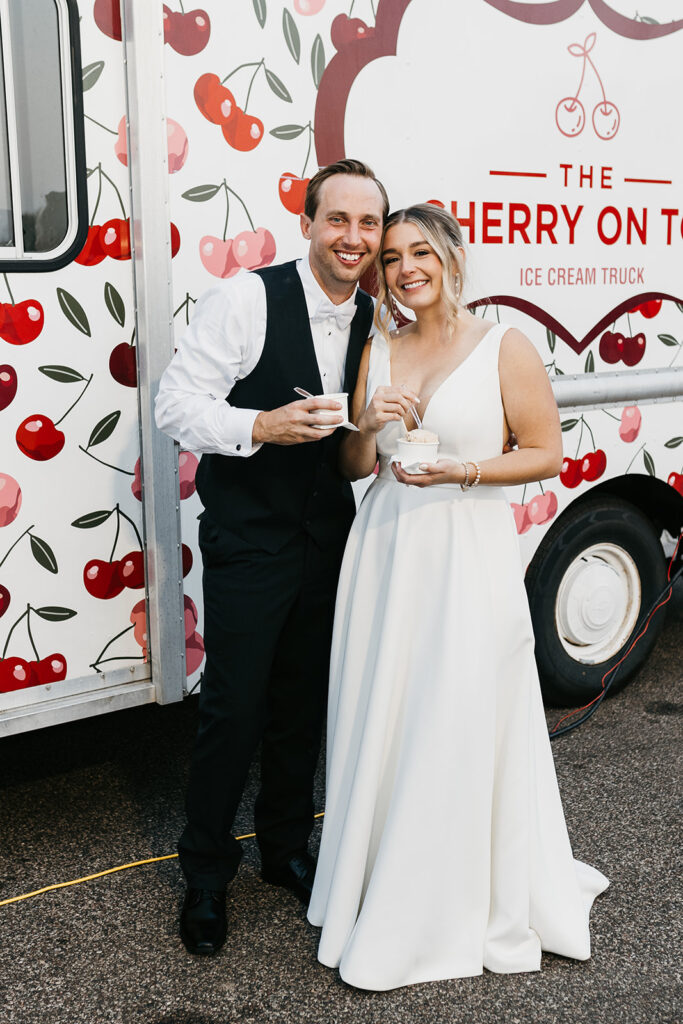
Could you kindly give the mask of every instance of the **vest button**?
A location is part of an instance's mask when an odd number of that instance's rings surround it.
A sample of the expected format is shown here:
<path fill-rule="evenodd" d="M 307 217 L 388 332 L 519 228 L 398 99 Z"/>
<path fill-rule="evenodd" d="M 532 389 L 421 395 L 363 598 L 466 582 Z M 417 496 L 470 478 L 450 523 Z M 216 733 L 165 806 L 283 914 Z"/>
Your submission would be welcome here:
<path fill-rule="evenodd" d="M 318 491 L 316 490 L 315 489 L 312 493 L 312 497 L 314 498 L 318 496 Z"/>

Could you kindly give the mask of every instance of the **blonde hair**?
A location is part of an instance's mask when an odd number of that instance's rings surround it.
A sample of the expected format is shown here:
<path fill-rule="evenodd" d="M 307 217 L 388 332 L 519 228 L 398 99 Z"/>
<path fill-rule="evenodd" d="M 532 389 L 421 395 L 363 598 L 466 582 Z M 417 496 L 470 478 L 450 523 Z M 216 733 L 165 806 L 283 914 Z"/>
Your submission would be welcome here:
<path fill-rule="evenodd" d="M 446 309 L 448 326 L 451 332 L 455 331 L 464 281 L 464 260 L 460 251 L 464 246 L 461 226 L 454 216 L 444 209 L 431 204 L 417 204 L 391 213 L 385 223 L 382 242 L 375 265 L 377 274 L 378 292 L 373 323 L 388 341 L 389 335 L 388 327 L 392 317 L 391 297 L 387 287 L 382 256 L 383 243 L 390 228 L 401 223 L 412 223 L 422 231 L 425 241 L 432 247 L 443 268 L 442 285 L 442 295 Z"/>

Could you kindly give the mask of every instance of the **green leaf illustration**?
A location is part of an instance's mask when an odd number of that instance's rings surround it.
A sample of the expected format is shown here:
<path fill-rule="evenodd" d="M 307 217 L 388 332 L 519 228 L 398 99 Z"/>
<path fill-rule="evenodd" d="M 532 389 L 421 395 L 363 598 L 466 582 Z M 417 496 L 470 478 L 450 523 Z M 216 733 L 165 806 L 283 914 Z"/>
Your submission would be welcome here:
<path fill-rule="evenodd" d="M 72 383 L 85 380 L 85 378 L 76 370 L 66 366 L 60 365 L 47 365 L 38 367 L 39 371 L 49 378 L 56 381 L 66 383 Z"/>
<path fill-rule="evenodd" d="M 207 184 L 191 188 L 181 195 L 182 197 L 190 201 L 197 202 L 203 202 L 212 199 L 220 189 L 220 185 Z"/>
<path fill-rule="evenodd" d="M 267 8 L 265 0 L 252 0 L 254 11 L 262 29 L 265 25 L 267 14 Z"/>
<path fill-rule="evenodd" d="M 56 290 L 59 303 L 63 313 L 72 325 L 78 330 L 89 337 L 92 336 L 88 319 L 80 303 L 69 293 L 63 289 L 58 287 Z"/>
<path fill-rule="evenodd" d="M 104 291 L 105 301 L 107 308 L 114 319 L 122 328 L 125 324 L 125 305 L 118 291 L 111 283 L 106 281 Z"/>
<path fill-rule="evenodd" d="M 42 618 L 48 621 L 63 621 L 74 617 L 77 613 L 76 611 L 65 607 L 55 606 L 45 606 L 33 609 L 33 611 Z"/>
<path fill-rule="evenodd" d="M 283 83 L 274 73 L 267 68 L 264 68 L 267 81 L 272 91 L 282 100 L 288 102 L 292 103 L 292 97 Z"/>
<path fill-rule="evenodd" d="M 556 365 L 555 370 L 555 375 L 565 375 L 565 372 L 558 367 Z"/>
<path fill-rule="evenodd" d="M 670 347 L 676 347 L 680 344 L 674 337 L 668 334 L 658 334 L 658 339 L 664 344 Z"/>
<path fill-rule="evenodd" d="M 104 61 L 100 60 L 92 63 L 83 68 L 82 77 L 82 88 L 84 92 L 92 88 L 97 82 L 101 74 L 104 67 Z"/>
<path fill-rule="evenodd" d="M 679 312 L 683 313 L 683 303 L 676 301 L 675 303 L 676 307 L 679 311 Z"/>
<path fill-rule="evenodd" d="M 593 373 L 595 369 L 595 365 L 594 358 L 592 351 L 587 354 L 584 370 L 585 373 Z"/>
<path fill-rule="evenodd" d="M 325 69 L 325 57 L 323 41 L 319 33 L 315 39 L 312 47 L 311 56 L 311 66 L 313 79 L 317 90 Z"/>
<path fill-rule="evenodd" d="M 40 565 L 52 573 L 57 575 L 58 569 L 57 562 L 53 552 L 49 545 L 42 539 L 30 533 L 30 543 L 33 556 Z"/>
<path fill-rule="evenodd" d="M 561 430 L 564 432 L 568 431 L 574 428 L 578 424 L 579 420 L 576 418 L 572 419 L 569 419 L 561 422 Z"/>
<path fill-rule="evenodd" d="M 655 466 L 654 461 L 652 457 L 647 450 L 643 450 L 643 457 L 644 463 L 646 470 L 650 476 L 656 476 Z"/>
<path fill-rule="evenodd" d="M 112 514 L 112 510 L 99 510 L 81 516 L 71 523 L 72 526 L 81 529 L 97 527 L 106 521 Z"/>
<path fill-rule="evenodd" d="M 554 353 L 556 345 L 556 336 L 553 331 L 546 327 L 546 333 L 548 345 L 551 352 Z"/>
<path fill-rule="evenodd" d="M 290 12 L 285 8 L 283 11 L 283 31 L 287 46 L 294 60 L 298 64 L 300 59 L 301 47 L 299 33 L 294 19 Z"/>
<path fill-rule="evenodd" d="M 639 20 L 643 23 L 653 25 L 659 25 L 660 23 L 655 19 L 651 17 L 641 16 Z"/>
<path fill-rule="evenodd" d="M 88 443 L 87 448 L 92 447 L 101 443 L 109 438 L 115 429 L 121 415 L 121 411 L 114 411 L 106 416 L 98 422 L 91 433 Z"/>
<path fill-rule="evenodd" d="M 298 137 L 305 130 L 305 126 L 303 126 L 292 124 L 282 125 L 270 130 L 269 134 L 276 138 L 283 140 L 289 140 Z"/>
<path fill-rule="evenodd" d="M 674 449 L 680 446 L 683 442 L 683 436 L 678 436 L 670 439 L 665 443 L 665 447 L 670 449 Z"/>

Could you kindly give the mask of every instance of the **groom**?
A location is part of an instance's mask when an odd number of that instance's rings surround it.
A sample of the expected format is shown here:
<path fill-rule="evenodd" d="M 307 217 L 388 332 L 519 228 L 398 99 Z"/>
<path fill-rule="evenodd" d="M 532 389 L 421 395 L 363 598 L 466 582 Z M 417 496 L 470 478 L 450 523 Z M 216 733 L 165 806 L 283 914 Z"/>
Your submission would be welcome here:
<path fill-rule="evenodd" d="M 195 481 L 204 508 L 198 533 L 203 562 L 206 663 L 201 689 L 199 730 L 192 760 L 186 806 L 188 822 L 179 842 L 179 858 L 188 886 L 181 916 L 181 937 L 191 954 L 214 954 L 226 937 L 225 890 L 237 871 L 242 849 L 230 832 L 254 752 L 262 740 L 261 787 L 255 806 L 255 827 L 265 882 L 289 888 L 307 904 L 316 867 L 307 847 L 313 824 L 313 783 L 325 707 L 335 594 L 342 553 L 355 509 L 351 488 L 337 473 L 337 453 L 342 431 L 329 426 L 341 422 L 340 403 L 323 397 L 292 401 L 297 386 L 315 395 L 353 392 L 363 346 L 371 330 L 372 300 L 356 286 L 377 255 L 389 202 L 384 188 L 365 163 L 344 159 L 319 171 L 309 182 L 300 230 L 310 242 L 308 258 L 238 276 L 203 296 L 181 345 L 162 378 L 156 404 L 157 425 L 189 449 L 203 453 Z"/>

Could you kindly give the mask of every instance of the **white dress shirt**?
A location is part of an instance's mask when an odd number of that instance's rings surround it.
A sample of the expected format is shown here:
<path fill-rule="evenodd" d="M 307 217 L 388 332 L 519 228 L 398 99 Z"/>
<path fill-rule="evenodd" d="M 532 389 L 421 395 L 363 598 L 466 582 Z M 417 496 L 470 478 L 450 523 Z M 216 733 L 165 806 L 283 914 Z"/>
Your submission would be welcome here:
<path fill-rule="evenodd" d="M 198 453 L 249 456 L 261 447 L 252 443 L 253 424 L 260 411 L 233 407 L 226 400 L 236 382 L 246 377 L 256 366 L 261 356 L 265 340 L 267 313 L 265 286 L 259 274 L 242 272 L 220 286 L 209 290 L 197 302 L 192 319 L 173 359 L 162 376 L 155 404 L 156 425 L 177 440 L 182 448 Z M 297 270 L 302 281 L 316 357 L 324 393 L 334 393 L 342 390 L 350 327 L 340 329 L 333 314 L 338 311 L 352 316 L 355 311 L 355 293 L 341 305 L 333 306 L 313 275 L 309 262 L 307 258 L 297 261 Z M 320 306 L 323 318 L 315 317 Z M 291 401 L 299 400 L 293 391 Z"/>

